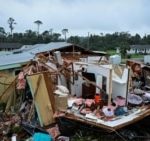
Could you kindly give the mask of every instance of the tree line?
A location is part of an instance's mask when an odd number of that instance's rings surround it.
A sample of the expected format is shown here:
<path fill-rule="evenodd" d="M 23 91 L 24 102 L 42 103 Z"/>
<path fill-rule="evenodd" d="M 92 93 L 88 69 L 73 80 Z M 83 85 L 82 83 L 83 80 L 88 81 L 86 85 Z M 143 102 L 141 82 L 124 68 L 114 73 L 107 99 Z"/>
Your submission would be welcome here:
<path fill-rule="evenodd" d="M 131 35 L 130 33 L 126 32 L 116 32 L 111 34 L 109 33 L 105 34 L 101 33 L 99 35 L 91 34 L 89 36 L 85 37 L 72 36 L 67 40 L 70 42 L 78 44 L 86 47 L 93 50 L 105 50 L 103 51 L 109 50 L 113 50 L 117 48 L 117 47 L 121 48 L 126 46 L 126 47 L 130 45 L 140 44 L 143 45 L 150 44 L 150 35 L 144 35 L 143 37 L 139 34 Z"/>
<path fill-rule="evenodd" d="M 28 29 L 23 33 L 14 32 L 15 26 L 17 24 L 14 18 L 10 17 L 7 22 L 10 30 L 7 34 L 4 28 L 5 27 L 0 27 L 0 42 L 3 43 L 1 42 L 9 43 L 14 42 L 21 43 L 26 45 L 26 44 L 30 45 L 40 43 L 48 43 L 54 41 L 52 42 L 63 41 L 67 41 L 67 37 L 68 29 L 64 28 L 65 29 L 62 29 L 61 33 L 59 33 L 53 32 L 53 28 L 51 28 L 48 30 L 46 30 L 41 33 L 38 31 L 40 31 L 40 27 L 43 23 L 42 21 L 38 20 L 34 21 L 33 23 L 37 25 L 37 31 L 33 31 L 32 29 Z M 65 38 L 61 38 L 61 35 L 65 36 L 63 37 Z"/>
<path fill-rule="evenodd" d="M 129 47 L 129 45 L 140 44 L 144 45 L 145 44 L 150 44 L 150 35 L 148 34 L 149 35 L 140 36 L 140 34 L 131 35 L 130 33 L 126 32 L 116 32 L 111 34 L 109 33 L 105 34 L 101 33 L 97 35 L 91 33 L 86 36 L 69 36 L 71 37 L 67 38 L 67 33 L 70 31 L 66 28 L 62 29 L 61 33 L 58 33 L 54 32 L 53 28 L 51 28 L 48 30 L 46 30 L 41 33 L 38 31 L 40 31 L 40 27 L 43 23 L 42 21 L 38 20 L 34 21 L 34 22 L 37 26 L 37 31 L 34 31 L 30 29 L 26 30 L 24 33 L 20 33 L 14 32 L 15 26 L 17 24 L 15 20 L 11 16 L 8 20 L 8 24 L 10 29 L 10 33 L 6 33 L 5 29 L 2 27 L 0 27 L 0 42 L 16 42 L 24 44 L 28 44 L 45 43 L 63 41 L 68 41 L 66 42 L 77 44 L 88 49 L 97 50 L 103 50 L 103 51 L 116 49 L 116 47 L 125 48 Z M 61 35 L 63 35 L 63 39 L 62 37 Z"/>

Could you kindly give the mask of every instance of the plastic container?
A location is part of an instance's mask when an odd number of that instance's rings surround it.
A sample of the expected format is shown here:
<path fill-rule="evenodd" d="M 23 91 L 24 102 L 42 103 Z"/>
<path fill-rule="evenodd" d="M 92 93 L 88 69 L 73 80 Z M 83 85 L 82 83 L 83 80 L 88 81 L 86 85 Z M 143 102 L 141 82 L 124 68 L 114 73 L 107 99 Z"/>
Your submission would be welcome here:
<path fill-rule="evenodd" d="M 95 94 L 95 98 L 94 96 L 95 100 L 95 104 L 99 104 L 101 100 L 101 98 L 100 94 Z"/>

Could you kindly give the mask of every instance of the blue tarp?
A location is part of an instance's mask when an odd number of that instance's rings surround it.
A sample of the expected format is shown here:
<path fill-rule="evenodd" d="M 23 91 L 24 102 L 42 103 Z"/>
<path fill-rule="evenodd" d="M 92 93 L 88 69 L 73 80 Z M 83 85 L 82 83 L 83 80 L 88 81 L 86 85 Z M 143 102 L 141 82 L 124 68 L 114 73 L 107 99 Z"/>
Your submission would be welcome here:
<path fill-rule="evenodd" d="M 52 141 L 52 137 L 48 134 L 40 133 L 35 133 L 33 136 L 33 141 Z"/>

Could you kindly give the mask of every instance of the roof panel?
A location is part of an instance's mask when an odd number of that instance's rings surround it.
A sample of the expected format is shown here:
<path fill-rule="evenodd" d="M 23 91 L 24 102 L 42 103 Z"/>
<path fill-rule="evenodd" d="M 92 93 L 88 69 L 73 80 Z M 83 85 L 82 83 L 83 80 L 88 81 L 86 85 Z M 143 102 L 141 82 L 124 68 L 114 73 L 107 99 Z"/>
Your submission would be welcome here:
<path fill-rule="evenodd" d="M 33 59 L 34 55 L 29 53 L 21 53 L 19 54 L 12 54 L 0 56 L 0 66 L 9 65 L 11 64 L 24 63 L 32 59 Z"/>
<path fill-rule="evenodd" d="M 72 44 L 64 42 L 50 42 L 52 43 L 44 44 L 39 44 L 33 45 L 32 50 L 31 48 L 28 52 L 35 54 L 42 52 L 45 52 L 50 51 L 64 47 L 71 46 Z"/>
<path fill-rule="evenodd" d="M 1 71 L 1 67 L 2 69 L 3 67 L 8 69 L 9 67 L 12 68 L 11 66 L 15 64 L 19 64 L 28 62 L 29 61 L 34 58 L 35 54 L 42 52 L 50 51 L 56 49 L 62 48 L 64 47 L 71 46 L 72 44 L 64 42 L 50 42 L 52 43 L 44 44 L 39 44 L 27 46 L 25 48 L 25 46 L 20 49 L 16 50 L 16 52 L 22 52 L 20 53 L 16 53 L 16 55 L 13 51 L 11 54 L 5 55 L 0 56 L 0 69 Z"/>

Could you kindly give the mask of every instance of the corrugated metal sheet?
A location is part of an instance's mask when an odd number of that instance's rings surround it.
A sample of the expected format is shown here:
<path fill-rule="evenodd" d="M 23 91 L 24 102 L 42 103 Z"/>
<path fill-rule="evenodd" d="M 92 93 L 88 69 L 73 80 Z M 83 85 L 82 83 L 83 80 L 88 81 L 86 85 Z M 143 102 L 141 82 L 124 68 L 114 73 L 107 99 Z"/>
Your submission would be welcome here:
<path fill-rule="evenodd" d="M 64 42 L 50 42 L 52 43 L 44 44 L 40 44 L 23 46 L 22 48 L 14 51 L 10 54 L 8 55 L 4 55 L 0 56 L 0 70 L 8 69 L 11 68 L 20 67 L 22 63 L 25 63 L 29 61 L 34 58 L 35 54 L 42 52 L 50 51 L 56 49 L 62 48 L 64 47 L 71 46 L 72 44 Z M 22 53 L 19 53 L 20 51 Z M 16 53 L 17 51 L 18 53 Z"/>
<path fill-rule="evenodd" d="M 25 45 L 21 48 L 13 51 L 14 53 L 17 52 L 28 52 L 34 54 L 40 53 L 41 52 L 45 52 L 57 49 L 64 47 L 71 46 L 72 44 L 64 42 L 50 42 L 52 43 L 45 44 L 41 44 L 29 45 Z"/>
<path fill-rule="evenodd" d="M 52 51 L 53 50 L 65 47 L 69 46 L 73 45 L 72 44 L 64 42 L 50 42 L 52 43 L 44 44 L 39 44 L 33 45 L 32 49 L 28 50 L 28 52 L 35 54 L 42 52 Z"/>
<path fill-rule="evenodd" d="M 20 49 L 16 49 L 11 52 L 13 53 L 18 52 L 29 51 L 27 50 L 32 49 L 33 45 L 23 45 Z"/>
<path fill-rule="evenodd" d="M 12 54 L 0 56 L 0 70 L 11 68 L 15 67 L 19 67 L 22 63 L 25 63 L 34 58 L 34 55 L 29 53 L 27 53 L 23 52 L 25 53 L 16 54 Z"/>
<path fill-rule="evenodd" d="M 12 54 L 12 52 L 10 51 L 0 51 L 0 56 L 5 55 Z"/>

